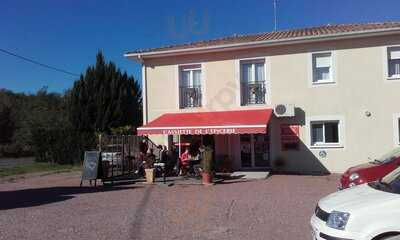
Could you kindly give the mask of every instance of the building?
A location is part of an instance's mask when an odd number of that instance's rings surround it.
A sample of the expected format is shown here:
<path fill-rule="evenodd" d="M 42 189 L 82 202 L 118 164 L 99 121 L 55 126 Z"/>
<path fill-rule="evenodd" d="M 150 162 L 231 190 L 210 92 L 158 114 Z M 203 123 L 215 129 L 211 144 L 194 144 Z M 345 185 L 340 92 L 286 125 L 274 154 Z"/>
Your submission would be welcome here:
<path fill-rule="evenodd" d="M 239 35 L 218 39 L 137 51 L 125 53 L 126 57 L 142 63 L 144 126 L 138 129 L 139 134 L 148 134 L 155 143 L 172 145 L 181 134 L 181 139 L 196 136 L 214 144 L 216 161 L 226 161 L 235 169 L 280 168 L 284 170 L 304 173 L 327 172 L 342 172 L 349 167 L 378 157 L 399 144 L 400 100 L 400 22 L 336 25 L 245 35 Z"/>

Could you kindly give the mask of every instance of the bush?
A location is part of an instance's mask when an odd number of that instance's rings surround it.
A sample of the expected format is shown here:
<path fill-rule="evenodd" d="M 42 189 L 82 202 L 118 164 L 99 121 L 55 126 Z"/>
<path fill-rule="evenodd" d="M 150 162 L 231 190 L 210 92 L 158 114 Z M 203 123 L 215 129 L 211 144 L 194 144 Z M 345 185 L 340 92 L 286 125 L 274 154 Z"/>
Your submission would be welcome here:
<path fill-rule="evenodd" d="M 20 157 L 32 156 L 32 152 L 30 147 L 28 146 L 22 146 L 16 143 L 10 143 L 8 144 L 4 144 L 0 145 L 0 158 L 3 157 L 17 158 Z"/>
<path fill-rule="evenodd" d="M 93 134 L 87 133 L 79 134 L 69 127 L 53 128 L 52 129 L 40 127 L 32 131 L 33 144 L 34 154 L 36 158 L 36 161 L 43 162 L 49 162 L 61 164 L 72 164 L 81 163 L 83 158 L 83 153 L 85 149 L 90 149 L 95 147 L 95 139 Z"/>

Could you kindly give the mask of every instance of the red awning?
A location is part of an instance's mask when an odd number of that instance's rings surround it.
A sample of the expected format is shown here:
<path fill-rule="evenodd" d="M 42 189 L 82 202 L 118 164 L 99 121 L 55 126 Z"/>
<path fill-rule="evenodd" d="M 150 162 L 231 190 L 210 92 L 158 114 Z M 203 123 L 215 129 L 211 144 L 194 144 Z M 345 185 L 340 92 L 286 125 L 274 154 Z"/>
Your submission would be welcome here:
<path fill-rule="evenodd" d="M 272 109 L 258 109 L 254 110 L 229 111 L 209 112 L 176 113 L 167 113 L 148 123 L 148 124 L 137 129 L 139 135 L 149 135 L 153 134 L 172 135 L 192 135 L 215 134 L 235 134 L 258 133 L 266 133 L 268 123 L 272 114 Z"/>

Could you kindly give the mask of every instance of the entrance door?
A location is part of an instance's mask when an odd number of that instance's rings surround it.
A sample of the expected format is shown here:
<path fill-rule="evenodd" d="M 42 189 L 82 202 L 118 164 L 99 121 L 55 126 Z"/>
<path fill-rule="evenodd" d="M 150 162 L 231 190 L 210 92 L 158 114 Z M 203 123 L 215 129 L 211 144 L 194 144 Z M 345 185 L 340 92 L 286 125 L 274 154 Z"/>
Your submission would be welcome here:
<path fill-rule="evenodd" d="M 240 135 L 241 157 L 241 168 L 266 168 L 270 167 L 269 150 L 269 135 L 265 134 L 244 134 Z"/>

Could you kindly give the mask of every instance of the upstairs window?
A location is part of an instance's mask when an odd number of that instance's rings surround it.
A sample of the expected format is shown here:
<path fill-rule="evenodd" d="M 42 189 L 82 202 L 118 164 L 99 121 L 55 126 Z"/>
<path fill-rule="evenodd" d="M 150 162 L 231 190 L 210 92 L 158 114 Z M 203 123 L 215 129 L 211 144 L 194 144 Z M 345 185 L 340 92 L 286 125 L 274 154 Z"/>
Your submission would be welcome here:
<path fill-rule="evenodd" d="M 388 59 L 388 77 L 393 78 L 400 78 L 400 47 L 391 47 L 389 48 L 388 49 L 388 55 L 387 53 Z"/>
<path fill-rule="evenodd" d="M 326 53 L 313 53 L 312 56 L 312 80 L 313 84 L 317 84 L 332 83 L 334 82 L 332 74 L 332 53 L 328 52 Z"/>
<path fill-rule="evenodd" d="M 241 105 L 265 104 L 265 95 L 266 91 L 265 84 L 266 80 L 265 75 L 265 62 L 264 58 L 259 60 L 241 61 L 240 67 L 241 75 Z"/>
<path fill-rule="evenodd" d="M 191 65 L 189 66 L 184 66 L 180 67 L 179 93 L 180 104 L 180 108 L 201 107 L 202 101 L 201 82 L 202 80 L 201 65 Z"/>

